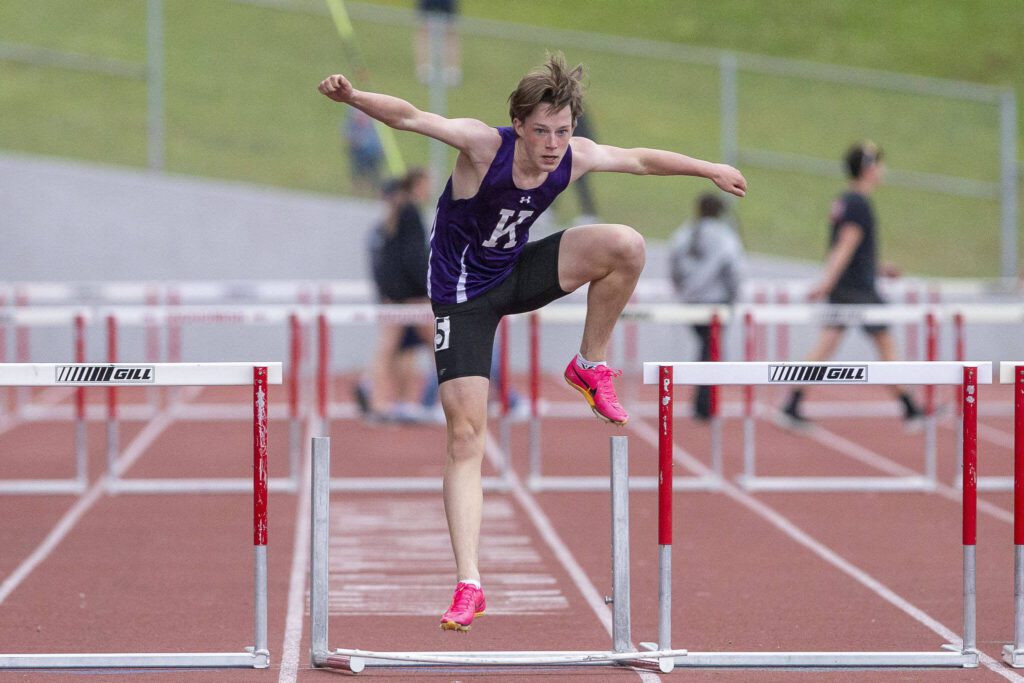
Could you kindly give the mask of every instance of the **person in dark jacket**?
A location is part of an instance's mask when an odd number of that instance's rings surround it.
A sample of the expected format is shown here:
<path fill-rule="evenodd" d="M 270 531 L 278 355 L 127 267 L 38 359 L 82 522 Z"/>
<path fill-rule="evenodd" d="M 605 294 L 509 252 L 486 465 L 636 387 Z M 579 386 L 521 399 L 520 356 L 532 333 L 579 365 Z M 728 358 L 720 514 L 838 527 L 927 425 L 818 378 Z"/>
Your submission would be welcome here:
<path fill-rule="evenodd" d="M 420 205 L 429 191 L 429 178 L 422 168 L 413 168 L 404 177 L 386 182 L 383 193 L 387 208 L 384 219 L 371 233 L 369 248 L 371 270 L 379 304 L 402 304 L 427 303 L 427 238 L 420 212 Z M 414 421 L 421 418 L 418 401 L 423 382 L 416 366 L 416 350 L 427 345 L 433 338 L 433 325 L 407 325 L 383 322 L 379 327 L 377 344 L 370 370 L 372 389 L 362 400 L 372 417 L 385 420 Z"/>

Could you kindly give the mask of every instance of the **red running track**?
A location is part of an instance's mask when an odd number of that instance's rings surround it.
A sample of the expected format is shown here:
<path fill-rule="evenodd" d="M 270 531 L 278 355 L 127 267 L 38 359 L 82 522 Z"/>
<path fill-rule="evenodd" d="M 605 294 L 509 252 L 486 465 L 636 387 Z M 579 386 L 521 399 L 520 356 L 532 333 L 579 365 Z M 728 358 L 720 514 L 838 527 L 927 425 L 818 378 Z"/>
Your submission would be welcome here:
<path fill-rule="evenodd" d="M 673 645 L 694 650 L 936 650 L 961 628 L 960 504 L 955 489 L 954 430 L 945 425 L 939 432 L 940 491 L 934 494 L 784 493 L 750 495 L 732 485 L 719 493 L 676 493 L 674 510 Z M 104 468 L 104 425 L 89 423 L 91 491 L 84 496 L 0 496 L 0 647 L 6 653 L 176 651 L 239 651 L 252 642 L 252 497 L 236 494 L 104 495 L 97 484 Z M 438 630 L 437 618 L 450 596 L 453 569 L 439 494 L 334 494 L 332 511 L 331 646 L 397 650 L 608 649 L 608 611 L 599 598 L 610 592 L 609 496 L 605 493 L 532 493 L 519 486 L 509 493 L 486 493 L 482 560 L 490 610 L 466 636 Z M 310 669 L 306 600 L 307 495 L 272 493 L 269 514 L 269 636 L 273 664 L 268 670 L 2 672 L 0 680 L 263 681 L 328 681 L 338 673 Z M 768 670 L 679 670 L 659 678 L 740 681 L 843 681 L 1024 680 L 998 661 L 1002 644 L 1012 639 L 1012 494 L 982 492 L 979 509 L 978 639 L 987 661 L 977 670 L 772 671 Z M 203 408 L 180 420 L 131 420 L 124 424 L 121 444 L 134 461 L 125 477 L 243 477 L 251 474 L 251 424 L 246 418 L 246 388 L 179 393 L 179 402 Z M 765 419 L 758 422 L 759 466 L 764 474 L 879 475 L 879 467 L 920 469 L 923 436 L 904 434 L 894 411 L 891 417 L 824 417 L 814 438 L 781 430 Z M 545 474 L 607 476 L 609 435 L 630 435 L 631 475 L 654 475 L 658 462 L 653 388 L 631 389 L 635 418 L 625 430 L 598 423 L 572 391 L 546 379 L 544 395 L 570 417 L 547 418 L 543 425 Z M 332 421 L 333 476 L 430 476 L 440 473 L 445 435 L 440 425 L 368 425 L 354 418 Z M 8 421 L 0 423 L 0 478 L 71 477 L 73 427 L 66 421 Z M 633 640 L 656 638 L 657 509 L 655 493 L 632 493 Z M 528 671 L 458 669 L 368 670 L 358 676 L 372 680 L 602 680 L 656 680 L 656 674 L 592 668 Z M 1000 387 L 981 387 L 980 475 L 1012 473 L 1010 393 Z M 710 463 L 708 426 L 678 417 L 674 442 L 684 453 L 675 474 Z M 284 388 L 273 387 L 270 444 L 272 478 L 288 474 Z M 809 397 L 811 407 L 858 400 L 857 407 L 889 405 L 886 393 L 821 390 Z M 742 462 L 740 422 L 728 420 L 724 438 L 726 475 L 738 475 Z M 512 427 L 512 464 L 520 478 L 527 472 L 527 425 Z M 32 402 L 71 406 L 74 397 L 39 390 Z M 38 550 L 63 518 L 68 528 L 45 557 Z M 350 379 L 340 379 L 332 389 L 336 399 L 350 396 Z M 723 392 L 726 408 L 740 403 L 740 392 Z M 147 397 L 124 390 L 122 399 L 143 403 Z M 91 407 L 106 398 L 98 390 L 87 397 Z M 237 420 L 219 406 L 240 405 Z M 764 405 L 774 405 L 778 396 L 757 396 Z"/>

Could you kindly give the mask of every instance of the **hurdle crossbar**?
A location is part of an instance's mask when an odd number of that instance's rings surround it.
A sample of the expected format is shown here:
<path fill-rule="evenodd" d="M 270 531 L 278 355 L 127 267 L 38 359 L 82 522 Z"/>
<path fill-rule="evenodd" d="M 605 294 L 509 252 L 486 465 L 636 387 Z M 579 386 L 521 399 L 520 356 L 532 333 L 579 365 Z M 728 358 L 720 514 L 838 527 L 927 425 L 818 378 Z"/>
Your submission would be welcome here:
<path fill-rule="evenodd" d="M 963 466 L 965 473 L 963 496 L 963 640 L 961 646 L 945 645 L 941 650 L 929 652 L 692 652 L 675 660 L 676 667 L 854 667 L 861 666 L 884 667 L 932 666 L 939 667 L 978 667 L 980 657 L 976 645 L 976 570 L 977 442 L 976 438 L 978 383 L 992 383 L 992 363 L 935 362 L 801 363 L 746 362 L 720 363 L 644 362 L 644 383 L 659 385 L 659 476 L 670 481 L 674 447 L 672 432 L 672 392 L 674 384 L 689 385 L 709 384 L 749 386 L 771 384 L 856 384 L 963 385 Z M 666 485 L 659 492 L 659 548 L 663 553 L 659 568 L 663 576 L 671 576 L 672 500 L 671 486 Z M 671 593 L 664 591 L 659 594 L 659 637 L 657 643 L 640 643 L 643 648 L 662 650 L 671 648 Z"/>
<path fill-rule="evenodd" d="M 843 384 L 866 385 L 959 385 L 963 381 L 957 375 L 965 365 L 977 366 L 980 383 L 992 383 L 992 364 L 985 362 L 926 361 L 904 362 L 748 362 L 721 362 L 711 369 L 706 364 L 678 362 L 668 364 L 685 374 L 685 384 L 702 384 L 737 385 L 747 387 L 762 385 L 836 385 Z M 934 462 L 926 448 L 925 468 L 921 474 L 904 476 L 822 477 L 800 476 L 765 476 L 756 474 L 753 453 L 753 420 L 750 412 L 745 423 L 744 472 L 737 480 L 743 488 L 753 491 L 860 491 L 886 492 L 931 491 L 936 487 Z M 659 363 L 644 363 L 644 382 L 650 384 Z"/>
<path fill-rule="evenodd" d="M 1014 396 L 1014 529 L 1014 642 L 1003 647 L 1003 660 L 1015 668 L 1024 668 L 1024 360 L 1000 363 L 1000 384 L 1012 384 Z"/>
<path fill-rule="evenodd" d="M 314 667 L 332 668 L 358 673 L 368 666 L 385 667 L 420 666 L 495 666 L 510 667 L 628 665 L 670 672 L 679 658 L 685 658 L 687 651 L 667 649 L 653 652 L 635 650 L 630 641 L 628 494 L 629 490 L 627 437 L 611 437 L 612 521 L 612 606 L 613 610 L 612 649 L 605 651 L 497 651 L 475 652 L 381 652 L 347 648 L 330 649 L 329 644 L 329 602 L 330 496 L 330 438 L 315 436 L 312 440 L 312 477 L 310 590 L 311 662 Z"/>
<path fill-rule="evenodd" d="M 171 386 L 252 386 L 253 426 L 253 477 L 251 483 L 253 502 L 254 587 L 253 592 L 254 622 L 254 645 L 239 653 L 113 653 L 61 654 L 0 654 L 0 668 L 100 668 L 123 667 L 241 667 L 264 668 L 269 666 L 267 626 L 267 528 L 267 475 L 268 441 L 267 434 L 268 384 L 281 384 L 282 370 L 280 363 L 244 363 L 122 364 L 47 363 L 33 364 L 0 364 L 0 386 L 46 386 L 101 387 L 162 385 Z"/>

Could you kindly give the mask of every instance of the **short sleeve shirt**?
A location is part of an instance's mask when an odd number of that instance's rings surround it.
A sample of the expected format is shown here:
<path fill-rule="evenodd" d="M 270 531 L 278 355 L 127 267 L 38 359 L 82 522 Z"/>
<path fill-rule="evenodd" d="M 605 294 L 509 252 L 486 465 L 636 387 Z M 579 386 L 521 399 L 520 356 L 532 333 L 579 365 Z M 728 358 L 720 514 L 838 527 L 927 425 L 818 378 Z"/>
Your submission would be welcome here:
<path fill-rule="evenodd" d="M 863 232 L 863 237 L 848 264 L 836 283 L 835 290 L 854 291 L 874 291 L 877 271 L 877 253 L 876 224 L 873 210 L 869 199 L 864 195 L 854 192 L 846 192 L 836 199 L 831 208 L 829 220 L 831 226 L 830 247 L 836 244 L 841 226 L 850 223 L 858 225 Z"/>

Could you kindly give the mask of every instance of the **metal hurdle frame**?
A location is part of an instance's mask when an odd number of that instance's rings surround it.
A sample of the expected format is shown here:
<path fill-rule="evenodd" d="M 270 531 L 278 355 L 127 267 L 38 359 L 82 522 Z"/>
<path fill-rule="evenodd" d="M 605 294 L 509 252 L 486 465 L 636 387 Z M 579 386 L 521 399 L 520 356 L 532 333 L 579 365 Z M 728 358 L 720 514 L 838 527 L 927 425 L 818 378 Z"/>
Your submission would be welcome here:
<path fill-rule="evenodd" d="M 586 304 L 557 304 L 529 313 L 531 412 L 528 440 L 529 466 L 527 485 L 532 491 L 601 491 L 607 488 L 607 478 L 598 476 L 562 476 L 544 475 L 542 471 L 542 411 L 540 407 L 540 322 L 559 324 L 581 323 L 585 320 Z M 712 329 L 711 359 L 718 361 L 724 327 L 731 319 L 731 307 L 722 305 L 627 304 L 619 320 L 626 322 L 650 322 L 687 325 L 708 324 Z M 711 466 L 709 474 L 701 476 L 674 477 L 674 490 L 692 490 L 712 491 L 720 489 L 723 475 L 722 436 L 722 417 L 718 408 L 717 387 L 712 387 L 711 448 Z M 660 487 L 657 477 L 631 477 L 630 486 L 633 490 L 652 491 Z"/>
<path fill-rule="evenodd" d="M 331 412 L 330 391 L 331 327 L 335 325 L 373 324 L 383 322 L 399 324 L 416 324 L 433 323 L 434 316 L 429 304 L 394 304 L 382 306 L 360 305 L 321 306 L 317 309 L 316 322 L 318 340 L 317 351 L 316 384 L 317 410 L 322 435 L 329 435 L 332 418 L 343 416 Z M 410 492 L 441 491 L 442 479 L 440 475 L 427 477 L 333 477 L 330 482 L 330 491 L 377 491 Z M 498 477 L 483 477 L 482 484 L 485 491 L 507 491 L 510 487 L 510 468 L 508 452 L 504 450 Z"/>
<path fill-rule="evenodd" d="M 952 305 L 947 308 L 952 314 L 955 348 L 955 360 L 962 360 L 965 354 L 966 336 L 964 329 L 966 324 L 980 324 L 1019 325 L 1024 324 L 1024 304 L 990 304 L 982 306 L 972 306 Z M 1015 491 L 1015 476 L 990 476 L 979 477 L 977 484 L 980 491 Z M 962 476 L 959 472 L 953 486 L 962 487 Z M 1001 373 L 1007 371 L 1002 368 L 1011 366 L 1013 362 L 1005 362 L 1001 365 Z M 1001 383 L 1007 384 L 1012 383 L 1001 374 Z M 1015 444 L 1020 442 L 1019 437 L 1015 439 Z"/>
<path fill-rule="evenodd" d="M 744 388 L 744 436 L 743 441 L 744 463 L 743 473 L 737 477 L 737 483 L 747 491 L 860 491 L 885 492 L 932 491 L 937 487 L 937 425 L 931 405 L 931 389 L 926 387 L 926 412 L 924 430 L 924 454 L 923 473 L 919 475 L 897 476 L 847 476 L 825 477 L 801 476 L 768 476 L 756 474 L 756 410 L 753 386 Z M 753 363 L 757 354 L 753 339 L 755 327 L 762 324 L 824 324 L 837 321 L 847 325 L 908 323 L 923 323 L 928 325 L 930 361 L 934 361 L 937 347 L 937 325 L 942 312 L 937 306 L 851 305 L 757 306 L 739 305 L 736 312 L 744 320 L 745 359 Z M 809 364 L 797 361 L 776 361 L 779 366 L 804 366 Z M 837 361 L 821 365 L 847 365 L 851 364 Z"/>
<path fill-rule="evenodd" d="M 270 491 L 295 493 L 299 486 L 299 465 L 301 441 L 301 417 L 298 410 L 300 389 L 302 310 L 295 307 L 281 306 L 177 306 L 153 308 L 107 308 L 99 311 L 106 323 L 107 363 L 116 363 L 119 355 L 118 330 L 123 325 L 143 327 L 158 323 L 168 326 L 185 322 L 208 323 L 233 323 L 247 325 L 283 325 L 288 329 L 290 362 L 288 383 L 289 393 L 289 473 L 287 478 L 269 478 L 268 484 Z M 107 490 L 111 493 L 159 494 L 164 493 L 248 493 L 252 484 L 245 478 L 124 478 L 116 463 L 120 453 L 119 422 L 119 409 L 116 396 L 117 386 L 109 386 L 106 411 L 107 447 Z M 181 406 L 170 406 L 177 416 L 187 420 L 190 416 L 188 410 Z"/>
<path fill-rule="evenodd" d="M 367 667 L 439 666 L 499 666 L 503 667 L 600 666 L 624 665 L 670 672 L 680 657 L 685 659 L 686 650 L 639 651 L 632 648 L 630 631 L 629 510 L 628 440 L 623 436 L 610 437 L 612 513 L 612 650 L 601 651 L 382 652 L 340 648 L 331 650 L 328 643 L 330 516 L 330 495 L 332 488 L 330 473 L 330 437 L 313 437 L 312 442 L 312 477 L 310 591 L 311 662 L 313 666 L 359 673 Z"/>
<path fill-rule="evenodd" d="M 88 445 L 86 429 L 86 410 L 84 390 L 76 389 L 73 409 L 74 423 L 75 477 L 62 479 L 0 480 L 0 494 L 83 494 L 88 485 Z M 71 325 L 73 332 L 73 354 L 76 362 L 84 362 L 86 350 L 85 330 L 90 318 L 88 311 L 82 308 L 71 308 L 62 307 L 45 309 L 15 308 L 0 311 L 0 334 L 6 333 L 6 325 L 14 324 L 19 331 L 24 331 L 27 326 L 56 326 Z M 30 412 L 25 405 L 19 405 L 18 410 L 20 418 L 35 420 L 39 417 L 25 415 Z M 28 352 L 26 348 L 21 348 L 18 355 Z M 19 347 L 25 346 L 25 342 L 19 341 Z M 20 391 L 23 387 L 17 385 L 16 389 Z"/>
<path fill-rule="evenodd" d="M 1024 361 L 1005 361 L 1000 364 L 999 380 L 1003 384 L 1012 384 L 1014 396 L 1014 587 L 1014 642 L 1003 647 L 1003 660 L 1015 668 L 1024 668 Z"/>
<path fill-rule="evenodd" d="M 977 386 L 992 383 L 992 364 L 987 362 L 902 362 L 812 363 L 733 362 L 725 363 L 646 362 L 644 366 L 644 384 L 659 384 L 659 465 L 661 478 L 671 481 L 673 455 L 673 386 L 707 384 L 750 386 L 757 385 L 858 384 L 961 385 L 963 389 L 963 468 L 967 474 L 963 491 L 963 643 L 961 647 L 946 645 L 938 652 L 691 652 L 675 661 L 677 667 L 906 667 L 911 666 L 978 667 L 980 657 L 976 643 L 976 572 L 977 442 Z M 670 485 L 666 484 L 659 491 L 659 571 L 663 588 L 659 593 L 659 635 L 657 643 L 641 643 L 641 647 L 662 650 L 671 647 L 671 589 L 672 497 Z M 863 377 L 856 372 L 845 378 L 842 370 L 863 368 Z"/>
<path fill-rule="evenodd" d="M 267 460 L 268 454 L 267 419 L 269 400 L 268 385 L 282 383 L 282 363 L 248 363 L 102 364 L 0 364 L 0 386 L 49 386 L 58 385 L 82 387 L 163 385 L 170 386 L 252 386 L 253 428 L 253 499 L 254 583 L 254 645 L 239 653 L 162 653 L 0 654 L 0 669 L 50 668 L 223 667 L 268 668 L 270 661 L 267 639 L 267 502 Z"/>

